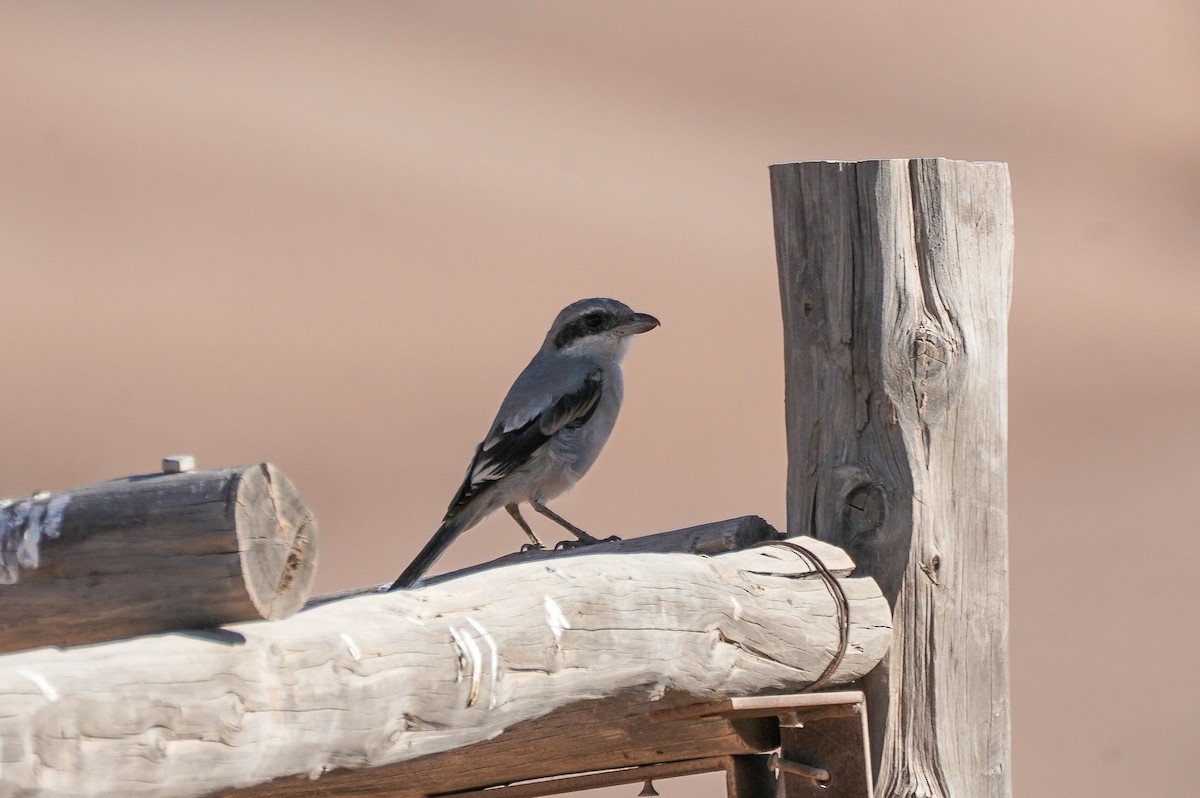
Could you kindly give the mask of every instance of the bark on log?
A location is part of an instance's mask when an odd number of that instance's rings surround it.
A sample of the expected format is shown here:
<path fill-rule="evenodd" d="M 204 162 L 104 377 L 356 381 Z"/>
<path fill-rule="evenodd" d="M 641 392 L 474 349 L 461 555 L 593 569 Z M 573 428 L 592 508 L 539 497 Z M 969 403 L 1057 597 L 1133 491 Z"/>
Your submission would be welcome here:
<path fill-rule="evenodd" d="M 41 494 L 0 508 L 0 532 L 9 584 L 0 584 L 0 651 L 90 643 L 167 630 L 212 627 L 235 621 L 285 618 L 297 612 L 308 596 L 316 565 L 316 523 L 288 479 L 270 464 L 213 471 L 136 476 L 54 494 Z"/>
<path fill-rule="evenodd" d="M 622 555 L 617 569 L 612 555 L 596 554 L 516 564 L 421 589 L 333 601 L 281 622 L 240 624 L 218 633 L 161 635 L 75 650 L 44 650 L 0 656 L 0 794 L 104 796 L 194 796 L 296 774 L 318 775 L 330 769 L 376 767 L 455 749 L 495 737 L 516 724 L 604 697 L 651 701 L 667 694 L 705 699 L 803 688 L 820 674 L 837 649 L 837 611 L 828 587 L 786 546 L 768 545 L 714 556 L 647 553 Z M 868 672 L 884 654 L 891 632 L 887 604 L 871 579 L 841 578 L 850 608 L 849 648 L 832 681 L 843 684 Z M 843 578 L 854 566 L 842 551 L 802 538 Z M 408 793 L 403 769 L 389 769 L 396 780 L 385 789 Z"/>
<path fill-rule="evenodd" d="M 784 322 L 789 466 L 787 528 L 845 546 L 864 572 L 876 578 L 895 610 L 895 638 L 885 666 L 865 680 L 878 774 L 876 796 L 1007 798 L 1011 793 L 1009 727 L 1006 447 L 1007 325 L 1012 279 L 1012 215 L 1006 165 L 924 159 L 776 165 L 770 169 Z"/>
<path fill-rule="evenodd" d="M 747 548 L 765 541 L 782 539 L 782 535 L 759 516 L 751 515 L 664 532 L 612 541 L 604 541 L 584 547 L 565 549 L 529 549 L 504 555 L 493 560 L 425 578 L 417 583 L 417 587 L 424 587 L 513 564 L 564 559 L 582 555 L 646 553 L 683 553 L 711 555 Z M 386 592 L 393 585 L 391 580 L 380 585 L 347 589 L 313 597 L 305 605 L 309 608 L 352 597 Z"/>

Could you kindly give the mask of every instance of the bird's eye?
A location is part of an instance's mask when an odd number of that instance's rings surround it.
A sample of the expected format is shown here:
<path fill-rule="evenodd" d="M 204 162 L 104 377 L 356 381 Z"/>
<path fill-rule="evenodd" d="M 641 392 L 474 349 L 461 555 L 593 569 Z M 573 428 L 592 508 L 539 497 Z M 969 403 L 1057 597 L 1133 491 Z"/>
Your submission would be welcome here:
<path fill-rule="evenodd" d="M 604 319 L 602 315 L 598 313 L 590 313 L 585 316 L 584 321 L 587 327 L 592 330 L 598 330 L 602 328 L 604 324 Z"/>

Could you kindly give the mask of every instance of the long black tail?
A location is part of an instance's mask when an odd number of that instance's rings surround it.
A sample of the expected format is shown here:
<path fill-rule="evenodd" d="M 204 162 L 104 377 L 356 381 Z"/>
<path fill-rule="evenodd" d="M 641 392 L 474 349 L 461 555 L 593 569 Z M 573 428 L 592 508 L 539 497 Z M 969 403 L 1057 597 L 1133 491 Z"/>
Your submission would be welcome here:
<path fill-rule="evenodd" d="M 421 578 L 440 557 L 462 530 L 461 524 L 451 520 L 443 523 L 428 542 L 409 565 L 390 587 L 389 591 L 409 588 Z"/>

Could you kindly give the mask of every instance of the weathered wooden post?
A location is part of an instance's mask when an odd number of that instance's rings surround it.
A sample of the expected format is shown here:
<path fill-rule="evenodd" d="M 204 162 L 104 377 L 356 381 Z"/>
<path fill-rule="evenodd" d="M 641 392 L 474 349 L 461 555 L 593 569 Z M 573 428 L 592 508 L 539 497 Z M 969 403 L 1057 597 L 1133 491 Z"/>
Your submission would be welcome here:
<path fill-rule="evenodd" d="M 770 169 L 785 333 L 788 468 L 788 534 L 808 534 L 846 548 L 865 574 L 875 577 L 894 610 L 892 652 L 866 681 L 878 796 L 952 796 L 956 798 L 1005 798 L 1011 794 L 1008 653 L 1006 466 L 1006 327 L 1011 294 L 1012 216 L 1006 165 L 921 159 L 783 164 Z"/>

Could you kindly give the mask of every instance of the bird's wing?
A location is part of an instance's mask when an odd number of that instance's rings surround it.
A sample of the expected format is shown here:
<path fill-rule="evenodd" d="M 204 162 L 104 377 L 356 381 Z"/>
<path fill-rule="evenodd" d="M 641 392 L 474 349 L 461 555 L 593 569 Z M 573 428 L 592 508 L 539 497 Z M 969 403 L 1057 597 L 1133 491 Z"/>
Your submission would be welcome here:
<path fill-rule="evenodd" d="M 522 387 L 519 379 L 487 436 L 477 448 L 462 485 L 450 504 L 445 518 L 450 518 L 486 489 L 524 464 L 556 433 L 565 428 L 577 428 L 585 424 L 595 410 L 603 390 L 603 372 L 598 366 L 571 374 L 551 391 L 540 392 L 512 412 L 505 412 Z"/>

